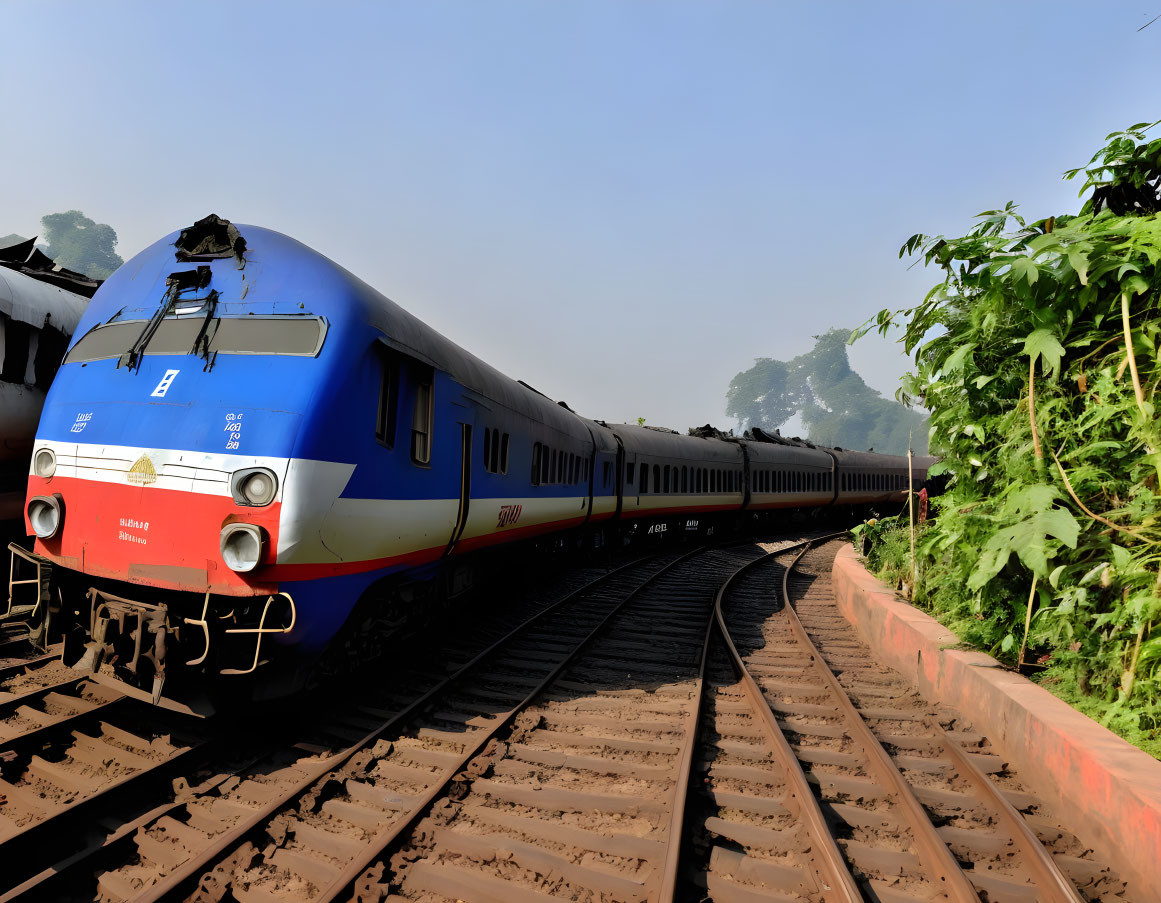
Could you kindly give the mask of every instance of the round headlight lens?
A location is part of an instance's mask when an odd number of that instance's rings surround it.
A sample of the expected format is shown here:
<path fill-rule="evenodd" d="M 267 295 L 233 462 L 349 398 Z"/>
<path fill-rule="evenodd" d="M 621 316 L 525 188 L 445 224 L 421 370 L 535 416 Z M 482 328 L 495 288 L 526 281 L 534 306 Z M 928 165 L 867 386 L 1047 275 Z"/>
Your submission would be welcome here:
<path fill-rule="evenodd" d="M 27 509 L 29 520 L 35 535 L 41 539 L 49 539 L 58 532 L 60 525 L 62 512 L 58 499 L 39 496 L 29 501 Z"/>
<path fill-rule="evenodd" d="M 253 570 L 259 563 L 262 555 L 263 539 L 261 529 L 253 525 L 243 524 L 231 524 L 223 528 L 220 541 L 220 547 L 223 560 L 232 571 L 243 573 Z"/>
<path fill-rule="evenodd" d="M 247 501 L 254 505 L 265 505 L 272 501 L 274 496 L 274 483 L 270 475 L 259 470 L 245 478 L 240 487 L 243 495 Z"/>
<path fill-rule="evenodd" d="M 33 468 L 36 475 L 43 478 L 50 478 L 55 474 L 56 462 L 55 454 L 51 449 L 45 448 L 37 450 L 33 458 Z"/>
<path fill-rule="evenodd" d="M 270 504 L 277 494 L 278 482 L 274 473 L 267 468 L 250 468 L 234 472 L 231 482 L 231 493 L 236 503 L 243 506 L 264 506 Z"/>

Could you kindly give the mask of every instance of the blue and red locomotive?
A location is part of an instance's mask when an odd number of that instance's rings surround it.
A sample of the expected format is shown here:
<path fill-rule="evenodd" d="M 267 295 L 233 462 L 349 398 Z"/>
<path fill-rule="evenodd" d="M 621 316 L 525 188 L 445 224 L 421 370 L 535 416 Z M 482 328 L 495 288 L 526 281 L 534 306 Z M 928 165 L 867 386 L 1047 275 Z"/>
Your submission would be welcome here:
<path fill-rule="evenodd" d="M 110 671 L 158 700 L 167 672 L 247 674 L 270 657 L 311 661 L 329 645 L 360 603 L 391 598 L 390 587 L 404 576 L 428 575 L 487 547 L 580 528 L 599 530 L 630 524 L 673 529 L 717 515 L 788 508 L 885 503 L 905 498 L 907 459 L 819 448 L 769 437 L 735 440 L 587 420 L 467 353 L 329 259 L 277 232 L 209 217 L 150 246 L 112 274 L 90 302 L 49 393 L 34 444 L 25 515 L 35 552 L 12 551 L 38 570 L 39 638 L 64 627 L 67 655 L 92 671 Z M 932 459 L 916 459 L 914 477 L 922 481 Z"/>

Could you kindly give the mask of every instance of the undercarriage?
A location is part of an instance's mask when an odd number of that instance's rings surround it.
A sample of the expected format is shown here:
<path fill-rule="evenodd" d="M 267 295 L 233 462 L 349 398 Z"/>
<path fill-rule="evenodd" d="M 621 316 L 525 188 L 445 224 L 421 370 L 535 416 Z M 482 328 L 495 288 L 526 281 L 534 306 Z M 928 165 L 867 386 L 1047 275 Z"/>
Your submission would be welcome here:
<path fill-rule="evenodd" d="M 8 617 L 22 617 L 28 625 L 30 643 L 44 653 L 60 645 L 62 662 L 105 683 L 114 682 L 156 704 L 163 703 L 167 682 L 174 691 L 193 677 L 203 692 L 208 681 L 252 674 L 269 665 L 274 652 L 272 638 L 292 631 L 297 615 L 293 599 L 286 592 L 263 597 L 231 597 L 162 591 L 155 588 L 101 581 L 55 567 L 49 560 L 11 542 L 8 595 Z"/>

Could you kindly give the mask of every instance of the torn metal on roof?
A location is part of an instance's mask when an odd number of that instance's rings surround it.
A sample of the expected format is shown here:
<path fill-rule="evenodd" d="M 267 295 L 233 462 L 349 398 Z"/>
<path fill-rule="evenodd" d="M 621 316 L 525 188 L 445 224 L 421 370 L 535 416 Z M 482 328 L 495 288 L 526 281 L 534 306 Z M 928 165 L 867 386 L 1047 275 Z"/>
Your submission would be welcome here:
<path fill-rule="evenodd" d="M 34 278 L 18 270 L 0 267 L 0 313 L 16 321 L 28 324 L 39 330 L 49 324 L 67 336 L 72 335 L 87 305 L 86 297 Z"/>
<path fill-rule="evenodd" d="M 0 267 L 17 272 L 29 278 L 90 299 L 103 282 L 56 265 L 54 261 L 35 246 L 36 236 L 6 248 L 0 248 Z"/>

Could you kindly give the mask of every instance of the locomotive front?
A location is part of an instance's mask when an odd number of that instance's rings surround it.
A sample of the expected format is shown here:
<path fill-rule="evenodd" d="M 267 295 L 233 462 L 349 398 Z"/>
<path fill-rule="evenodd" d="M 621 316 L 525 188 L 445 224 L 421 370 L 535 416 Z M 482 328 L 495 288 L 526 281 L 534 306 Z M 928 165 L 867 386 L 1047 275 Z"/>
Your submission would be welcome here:
<path fill-rule="evenodd" d="M 201 674 L 244 674 L 255 670 L 278 645 L 295 646 L 305 633 L 300 600 L 281 582 L 275 565 L 304 538 L 318 534 L 317 520 L 329 505 L 293 458 L 298 436 L 315 425 L 344 329 L 333 303 L 343 284 L 338 267 L 279 234 L 244 226 L 246 238 L 230 222 L 210 217 L 151 246 L 118 270 L 93 298 L 49 394 L 35 440 L 25 511 L 26 527 L 35 540 L 33 553 L 11 547 L 28 582 L 13 587 L 34 593 L 33 639 L 43 645 L 63 631 L 66 663 L 131 685 L 157 703 L 175 662 Z"/>

